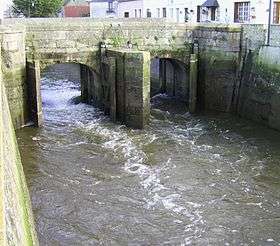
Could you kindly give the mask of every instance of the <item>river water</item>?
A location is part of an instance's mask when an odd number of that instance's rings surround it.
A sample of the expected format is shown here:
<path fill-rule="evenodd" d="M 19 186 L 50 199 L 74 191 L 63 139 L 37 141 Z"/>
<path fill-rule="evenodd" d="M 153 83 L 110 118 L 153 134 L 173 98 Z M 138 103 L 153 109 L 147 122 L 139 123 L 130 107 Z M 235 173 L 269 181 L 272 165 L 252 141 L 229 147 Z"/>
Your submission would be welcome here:
<path fill-rule="evenodd" d="M 25 128 L 17 132 L 25 172 L 31 195 L 33 208 L 40 245 L 280 245 L 280 133 L 225 114 L 189 115 L 184 105 L 164 95 L 158 95 L 151 100 L 153 106 L 151 124 L 144 130 L 132 130 L 120 125 L 115 125 L 97 109 L 73 100 L 80 95 L 79 84 L 47 76 L 42 81 L 42 90 L 45 124 L 41 129 Z"/>

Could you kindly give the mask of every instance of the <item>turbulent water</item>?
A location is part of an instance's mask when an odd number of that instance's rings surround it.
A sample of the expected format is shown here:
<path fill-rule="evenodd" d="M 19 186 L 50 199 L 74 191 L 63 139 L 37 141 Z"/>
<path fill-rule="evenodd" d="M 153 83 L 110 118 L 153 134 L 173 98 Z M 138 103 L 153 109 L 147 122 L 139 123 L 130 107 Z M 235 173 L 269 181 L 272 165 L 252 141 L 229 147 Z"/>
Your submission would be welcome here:
<path fill-rule="evenodd" d="M 78 83 L 46 77 L 42 82 L 42 92 L 45 123 L 42 129 L 26 128 L 17 132 L 25 171 L 30 190 L 40 245 L 280 245 L 280 134 L 249 122 L 225 114 L 200 115 L 192 116 L 187 113 L 185 106 L 166 96 L 160 95 L 152 99 L 153 113 L 150 126 L 144 130 L 132 130 L 120 125 L 112 124 L 106 116 L 96 108 L 80 103 L 75 99 L 80 95 Z"/>

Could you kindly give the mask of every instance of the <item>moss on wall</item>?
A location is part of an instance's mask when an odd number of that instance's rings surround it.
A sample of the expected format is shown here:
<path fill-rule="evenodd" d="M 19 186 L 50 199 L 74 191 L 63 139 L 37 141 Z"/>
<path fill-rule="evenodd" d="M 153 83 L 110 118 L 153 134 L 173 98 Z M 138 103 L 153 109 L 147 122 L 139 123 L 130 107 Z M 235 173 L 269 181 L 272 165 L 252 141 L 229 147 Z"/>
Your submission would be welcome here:
<path fill-rule="evenodd" d="M 152 49 L 151 51 L 151 55 L 152 57 L 165 58 L 170 58 L 178 60 L 184 63 L 188 66 L 189 64 L 190 55 L 192 50 L 192 48 L 191 44 L 189 44 L 184 47 L 168 49 Z"/>
<path fill-rule="evenodd" d="M 0 169 L 1 167 L 0 176 L 1 186 L 0 197 L 1 199 L 0 204 L 1 214 L 4 215 L 4 221 L 1 221 L 0 225 L 2 233 L 0 242 L 4 243 L 0 245 L 38 245 L 37 237 L 36 235 L 31 207 L 30 199 L 23 170 L 13 125 L 5 89 L 1 76 L 1 70 L 0 72 L 0 148 Z"/>
<path fill-rule="evenodd" d="M 0 33 L 1 63 L 1 69 L 3 78 L 3 82 L 6 88 L 7 95 L 10 109 L 12 117 L 13 124 L 15 128 L 19 128 L 23 126 L 28 122 L 27 101 L 27 88 L 25 83 L 26 77 L 25 60 L 25 35 L 24 28 L 18 29 L 18 27 L 10 28 L 12 27 L 0 27 Z"/>
<path fill-rule="evenodd" d="M 255 121 L 278 130 L 280 130 L 280 71 L 278 58 L 280 54 L 280 48 L 270 47 L 264 47 L 259 50 L 249 54 L 245 64 L 244 72 L 242 78 L 240 92 L 240 96 L 238 112 L 241 116 Z"/>

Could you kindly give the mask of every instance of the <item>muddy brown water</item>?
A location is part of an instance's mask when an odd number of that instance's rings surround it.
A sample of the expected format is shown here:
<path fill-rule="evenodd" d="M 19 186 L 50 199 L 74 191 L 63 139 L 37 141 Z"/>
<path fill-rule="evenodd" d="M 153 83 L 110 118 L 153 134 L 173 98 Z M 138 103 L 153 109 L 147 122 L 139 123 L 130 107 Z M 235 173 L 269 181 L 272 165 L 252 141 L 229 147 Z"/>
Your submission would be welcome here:
<path fill-rule="evenodd" d="M 80 95 L 79 84 L 66 80 L 52 78 L 47 76 L 42 81 L 42 91 L 45 122 L 41 129 L 25 128 L 17 132 L 24 168 L 31 195 L 33 208 L 40 245 L 280 245 L 280 133 L 241 119 L 225 114 L 189 115 L 184 105 L 164 95 L 158 95 L 151 100 L 153 106 L 151 124 L 144 130 L 132 130 L 120 125 L 114 124 L 96 108 L 72 100 Z"/>

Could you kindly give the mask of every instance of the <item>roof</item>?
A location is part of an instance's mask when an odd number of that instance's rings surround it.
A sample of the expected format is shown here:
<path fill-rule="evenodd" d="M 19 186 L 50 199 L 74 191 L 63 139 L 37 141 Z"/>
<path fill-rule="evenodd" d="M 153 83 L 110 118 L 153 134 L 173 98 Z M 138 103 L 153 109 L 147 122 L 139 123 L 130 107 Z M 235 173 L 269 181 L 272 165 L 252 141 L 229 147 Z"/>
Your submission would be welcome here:
<path fill-rule="evenodd" d="M 115 2 L 113 1 L 120 2 L 126 2 L 137 1 L 139 0 L 90 0 L 90 2 Z"/>
<path fill-rule="evenodd" d="M 64 0 L 64 2 L 63 6 L 70 5 L 88 5 L 88 2 L 90 1 L 86 0 Z"/>
<path fill-rule="evenodd" d="M 92 0 L 89 2 L 114 2 L 114 0 Z"/>
<path fill-rule="evenodd" d="M 217 0 L 205 0 L 207 1 L 203 3 L 202 6 L 203 7 L 219 7 L 219 4 Z"/>

